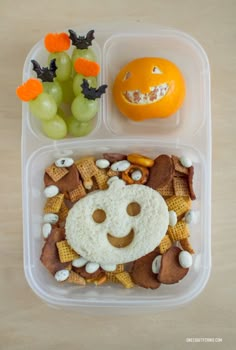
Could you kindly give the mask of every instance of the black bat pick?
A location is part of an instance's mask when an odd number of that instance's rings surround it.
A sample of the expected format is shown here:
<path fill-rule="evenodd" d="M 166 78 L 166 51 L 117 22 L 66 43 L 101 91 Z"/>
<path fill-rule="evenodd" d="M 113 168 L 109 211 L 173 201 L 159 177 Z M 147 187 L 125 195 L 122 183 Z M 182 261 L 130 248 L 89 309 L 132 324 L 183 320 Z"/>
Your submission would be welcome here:
<path fill-rule="evenodd" d="M 47 67 L 41 67 L 39 63 L 37 61 L 33 60 L 31 60 L 31 61 L 33 65 L 33 69 L 36 73 L 37 74 L 37 78 L 42 80 L 42 82 L 53 82 L 53 81 L 56 76 L 56 70 L 57 68 L 56 63 L 56 59 L 52 59 L 50 63 L 49 68 Z"/>
<path fill-rule="evenodd" d="M 86 35 L 87 36 L 77 36 L 77 35 L 74 30 L 69 29 L 68 31 L 70 35 L 69 36 L 72 42 L 72 45 L 76 46 L 77 49 L 82 49 L 80 50 L 86 49 L 90 46 L 92 45 L 92 40 L 94 40 L 94 30 L 90 30 Z"/>
<path fill-rule="evenodd" d="M 102 85 L 97 89 L 95 88 L 89 87 L 89 84 L 87 80 L 85 79 L 83 79 L 83 83 L 81 84 L 82 90 L 83 95 L 84 93 L 85 98 L 89 99 L 90 100 L 94 100 L 101 97 L 101 95 L 105 93 L 107 86 L 106 84 Z"/>

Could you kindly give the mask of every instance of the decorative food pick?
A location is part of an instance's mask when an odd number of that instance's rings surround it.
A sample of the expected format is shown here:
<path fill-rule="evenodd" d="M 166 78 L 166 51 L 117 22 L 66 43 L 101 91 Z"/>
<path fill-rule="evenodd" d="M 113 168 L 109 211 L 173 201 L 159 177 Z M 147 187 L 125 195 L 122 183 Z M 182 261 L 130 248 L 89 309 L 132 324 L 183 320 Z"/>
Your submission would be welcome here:
<path fill-rule="evenodd" d="M 52 96 L 47 93 L 43 91 L 43 86 L 39 79 L 31 78 L 25 82 L 25 83 L 18 87 L 16 91 L 17 95 L 22 101 L 29 102 L 30 112 L 36 117 L 42 120 L 49 120 L 53 118 L 56 114 L 57 110 L 57 106 L 55 101 Z"/>
<path fill-rule="evenodd" d="M 82 88 L 82 93 L 77 96 L 74 100 L 71 106 L 72 113 L 75 118 L 80 122 L 87 122 L 93 118 L 96 114 L 98 110 L 98 103 L 97 99 L 101 97 L 101 95 L 106 92 L 105 91 L 107 87 L 107 85 L 101 85 L 98 89 L 90 87 L 87 80 L 83 78 L 83 82 L 81 86 Z"/>
<path fill-rule="evenodd" d="M 46 92 L 53 97 L 58 107 L 61 103 L 63 98 L 63 94 L 62 89 L 59 83 L 55 80 L 56 76 L 56 72 L 57 68 L 56 63 L 56 59 L 52 59 L 50 63 L 49 68 L 47 67 L 41 67 L 39 63 L 35 60 L 31 60 L 31 61 L 33 65 L 33 69 L 36 73 L 38 79 L 41 79 L 43 86 L 44 91 Z"/>
<path fill-rule="evenodd" d="M 91 87 L 97 87 L 97 78 L 96 78 L 100 71 L 100 67 L 98 63 L 93 61 L 87 60 L 86 58 L 80 57 L 74 61 L 74 68 L 76 73 L 73 80 L 73 88 L 75 96 L 79 95 L 82 91 L 82 87 L 81 86 L 83 82 L 83 80 L 85 77 Z"/>
<path fill-rule="evenodd" d="M 94 30 L 90 30 L 86 35 L 87 36 L 77 36 L 77 35 L 74 30 L 68 29 L 69 35 L 70 40 L 71 38 L 72 45 L 76 47 L 75 48 L 72 54 L 72 60 L 73 64 L 75 62 L 77 58 L 82 57 L 92 61 L 96 61 L 96 56 L 92 49 L 88 47 L 91 46 L 94 39 Z"/>
<path fill-rule="evenodd" d="M 89 86 L 88 81 L 85 79 L 83 79 L 83 82 L 81 86 L 82 87 L 82 91 L 85 97 L 90 100 L 96 100 L 96 99 L 101 97 L 101 95 L 105 93 L 107 86 L 106 84 L 101 85 L 98 89 L 94 88 Z"/>
<path fill-rule="evenodd" d="M 172 62 L 164 58 L 146 57 L 144 58 L 139 58 L 132 61 L 122 68 L 116 77 L 113 88 L 113 96 L 118 109 L 124 116 L 135 121 L 140 121 L 152 118 L 166 118 L 176 113 L 183 104 L 185 96 L 185 83 L 183 75 L 177 66 Z"/>
<path fill-rule="evenodd" d="M 50 63 L 52 59 L 56 59 L 57 73 L 57 80 L 61 82 L 68 80 L 71 76 L 71 74 L 72 66 L 70 57 L 65 51 L 69 49 L 70 47 L 70 39 L 67 33 L 50 33 L 45 36 L 44 43 L 45 47 L 50 53 L 48 59 Z"/>
<path fill-rule="evenodd" d="M 95 100 L 100 97 L 104 93 L 107 86 L 103 85 L 97 88 L 97 77 L 100 71 L 100 67 L 96 60 L 96 55 L 90 47 L 94 38 L 94 30 L 90 30 L 85 36 L 78 36 L 71 28 L 68 33 L 49 33 L 45 36 L 44 41 L 45 48 L 49 52 L 48 61 L 48 67 L 44 67 L 37 61 L 32 59 L 33 70 L 36 74 L 38 79 L 32 78 L 21 86 L 17 88 L 17 95 L 21 100 L 29 103 L 31 113 L 42 121 L 42 130 L 48 137 L 56 140 L 66 137 L 68 130 L 69 135 L 76 137 L 85 136 L 91 132 L 94 126 L 94 122 L 92 120 L 96 115 L 98 108 L 98 102 Z M 71 40 L 75 48 L 72 55 L 72 59 L 65 51 L 70 48 Z M 70 109 L 73 115 L 66 115 Z M 85 78 L 88 83 L 83 83 Z"/>
<path fill-rule="evenodd" d="M 76 73 L 73 79 L 73 89 L 75 96 L 80 96 L 80 98 L 75 98 L 74 102 L 72 102 L 73 108 L 72 113 L 75 114 L 66 119 L 69 133 L 73 136 L 84 136 L 88 134 L 92 129 L 92 119 L 96 114 L 95 110 L 92 115 L 90 115 L 91 119 L 89 120 L 87 115 L 87 120 L 85 120 L 86 117 L 82 118 L 82 121 L 80 116 L 78 120 L 75 116 L 80 115 L 79 109 L 80 109 L 79 105 L 82 104 L 86 110 L 86 100 L 84 105 L 82 86 L 85 77 L 90 87 L 97 88 L 97 78 L 96 78 L 100 71 L 100 67 L 98 63 L 89 60 L 83 57 L 80 57 L 75 60 L 74 64 L 74 68 Z M 92 104 L 87 104 L 87 112 L 92 110 Z"/>
<path fill-rule="evenodd" d="M 57 105 L 54 98 L 49 93 L 42 91 L 44 90 L 43 85 L 39 80 L 34 78 L 31 78 L 23 84 L 17 88 L 16 93 L 21 100 L 25 102 L 29 102 L 30 111 L 33 115 L 41 120 L 42 124 L 42 128 L 45 134 L 49 137 L 53 139 L 60 139 L 65 137 L 67 133 L 67 128 L 66 124 L 62 118 L 57 115 Z"/>

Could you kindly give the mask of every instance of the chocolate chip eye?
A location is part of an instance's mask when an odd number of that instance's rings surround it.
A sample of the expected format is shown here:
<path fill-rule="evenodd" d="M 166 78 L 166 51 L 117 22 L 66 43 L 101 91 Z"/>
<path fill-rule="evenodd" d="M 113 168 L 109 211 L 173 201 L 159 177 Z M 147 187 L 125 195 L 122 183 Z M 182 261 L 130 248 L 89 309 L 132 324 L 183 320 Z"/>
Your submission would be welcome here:
<path fill-rule="evenodd" d="M 105 221 L 106 219 L 106 214 L 104 210 L 100 209 L 96 209 L 93 213 L 92 218 L 93 216 L 93 220 L 97 223 L 101 223 Z"/>
<path fill-rule="evenodd" d="M 126 209 L 129 216 L 136 216 L 140 213 L 141 209 L 141 207 L 137 202 L 134 202 L 130 203 L 127 207 L 127 209 Z"/>
<path fill-rule="evenodd" d="M 125 77 L 124 75 L 123 81 L 124 81 L 130 78 L 131 74 L 130 72 L 126 72 Z"/>

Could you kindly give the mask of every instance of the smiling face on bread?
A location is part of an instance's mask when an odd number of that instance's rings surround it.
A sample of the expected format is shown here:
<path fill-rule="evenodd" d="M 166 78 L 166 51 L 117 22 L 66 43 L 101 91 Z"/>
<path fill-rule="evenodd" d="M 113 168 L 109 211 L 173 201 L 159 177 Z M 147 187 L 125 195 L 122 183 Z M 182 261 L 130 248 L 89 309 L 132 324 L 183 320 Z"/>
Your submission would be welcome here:
<path fill-rule="evenodd" d="M 77 202 L 70 211 L 66 221 L 66 238 L 71 247 L 80 255 L 88 260 L 103 264 L 118 264 L 133 261 L 150 252 L 157 247 L 168 229 L 168 209 L 164 200 L 158 192 L 146 186 L 134 184 L 126 186 L 122 180 L 117 179 L 112 182 L 107 190 L 93 192 L 88 195 Z"/>

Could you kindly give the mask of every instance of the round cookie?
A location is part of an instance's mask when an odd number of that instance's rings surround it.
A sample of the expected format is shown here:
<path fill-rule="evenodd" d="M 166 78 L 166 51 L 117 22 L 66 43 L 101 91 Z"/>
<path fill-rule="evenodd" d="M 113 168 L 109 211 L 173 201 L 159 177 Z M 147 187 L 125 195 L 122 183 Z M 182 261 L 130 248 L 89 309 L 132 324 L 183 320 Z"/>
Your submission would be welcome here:
<path fill-rule="evenodd" d="M 164 253 L 162 257 L 160 270 L 158 276 L 157 274 L 157 278 L 160 283 L 167 284 L 172 284 L 177 283 L 182 279 L 183 279 L 188 272 L 189 268 L 182 268 L 179 262 L 179 255 L 182 250 L 180 248 L 173 246 L 175 247 L 170 248 L 166 253 Z"/>
<path fill-rule="evenodd" d="M 152 273 L 152 263 L 158 254 L 158 250 L 157 252 L 156 250 L 152 252 L 143 257 L 142 257 L 134 262 L 132 267 L 131 274 L 132 279 L 135 284 L 145 288 L 156 289 L 162 284 L 157 280 L 157 274 Z"/>

